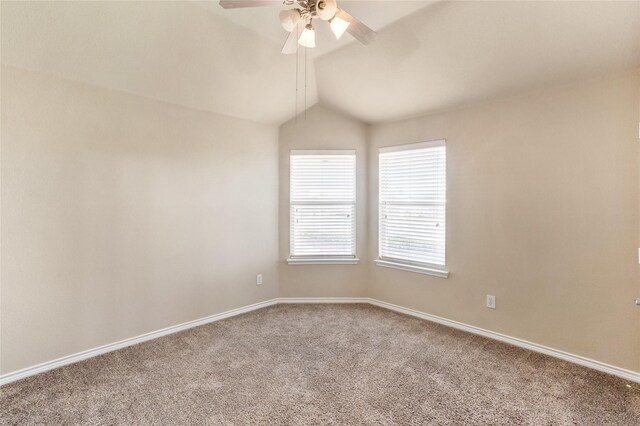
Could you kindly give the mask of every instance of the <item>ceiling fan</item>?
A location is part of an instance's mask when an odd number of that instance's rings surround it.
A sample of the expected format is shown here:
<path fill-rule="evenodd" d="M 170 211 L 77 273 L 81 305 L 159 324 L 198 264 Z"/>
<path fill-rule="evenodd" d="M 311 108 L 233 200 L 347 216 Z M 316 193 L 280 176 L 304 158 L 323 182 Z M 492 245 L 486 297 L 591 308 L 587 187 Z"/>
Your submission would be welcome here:
<path fill-rule="evenodd" d="M 296 6 L 280 12 L 280 21 L 282 26 L 289 34 L 282 49 L 282 53 L 287 54 L 296 53 L 298 44 L 308 48 L 315 48 L 315 31 L 313 25 L 313 19 L 327 20 L 333 33 L 338 40 L 346 31 L 364 45 L 370 44 L 376 33 L 357 19 L 342 9 L 337 7 L 337 0 L 220 0 L 220 5 L 226 9 L 276 5 L 281 4 L 285 6 Z"/>

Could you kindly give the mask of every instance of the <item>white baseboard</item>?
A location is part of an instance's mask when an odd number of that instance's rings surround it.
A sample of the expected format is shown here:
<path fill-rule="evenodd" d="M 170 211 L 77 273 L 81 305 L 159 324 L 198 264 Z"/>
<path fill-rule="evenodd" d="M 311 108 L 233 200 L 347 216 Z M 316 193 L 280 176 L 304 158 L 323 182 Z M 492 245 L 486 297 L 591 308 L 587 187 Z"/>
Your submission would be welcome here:
<path fill-rule="evenodd" d="M 234 309 L 195 320 L 172 326 L 109 344 L 70 355 L 13 372 L 5 374 L 0 376 L 0 386 L 6 384 L 37 374 L 103 354 L 109 352 L 188 329 L 224 319 L 269 306 L 274 305 L 278 303 L 277 299 L 270 300 Z"/>
<path fill-rule="evenodd" d="M 277 299 L 278 303 L 289 304 L 310 304 L 308 303 L 316 304 L 320 303 L 325 304 L 358 303 L 362 303 L 366 304 L 370 303 L 370 299 L 361 297 L 285 297 Z"/>
<path fill-rule="evenodd" d="M 279 298 L 254 304 L 169 327 L 117 342 L 67 356 L 0 376 L 0 386 L 24 378 L 129 346 L 181 331 L 280 303 L 286 304 L 317 303 L 365 303 L 423 319 L 471 333 L 507 343 L 519 347 L 554 357 L 628 380 L 633 382 L 640 383 L 640 373 L 614 366 L 517 338 L 426 313 L 370 298 L 352 297 L 305 297 L 303 298 Z"/>
<path fill-rule="evenodd" d="M 385 302 L 373 299 L 369 299 L 369 303 L 376 306 L 409 315 L 437 323 L 474 334 L 486 337 L 557 358 L 576 364 L 619 377 L 633 382 L 640 383 L 640 372 L 636 372 L 618 367 L 580 356 L 517 338 L 444 318 Z"/>

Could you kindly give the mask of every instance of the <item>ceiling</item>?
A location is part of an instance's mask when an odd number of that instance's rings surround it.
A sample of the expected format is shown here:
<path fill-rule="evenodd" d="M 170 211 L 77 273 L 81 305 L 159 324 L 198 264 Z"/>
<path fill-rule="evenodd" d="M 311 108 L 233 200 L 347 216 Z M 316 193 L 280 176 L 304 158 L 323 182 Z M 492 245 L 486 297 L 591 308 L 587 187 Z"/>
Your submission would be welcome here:
<path fill-rule="evenodd" d="M 338 4 L 378 32 L 378 37 L 369 47 L 358 44 L 348 34 L 337 42 L 323 25 L 318 27 L 318 48 L 308 50 L 306 103 L 309 107 L 318 101 L 369 123 L 395 120 L 570 81 L 591 78 L 625 69 L 640 68 L 640 2 L 521 2 L 353 1 L 341 0 Z M 286 33 L 279 27 L 278 6 L 241 10 L 222 10 L 216 1 L 186 2 L 1 2 L 1 60 L 3 64 L 229 116 L 267 123 L 284 123 L 304 106 L 304 56 L 299 57 L 299 91 L 296 97 L 296 56 L 279 54 Z"/>
<path fill-rule="evenodd" d="M 363 49 L 353 44 L 316 60 L 317 85 L 321 102 L 369 123 L 401 119 L 416 115 L 449 109 L 492 98 L 506 96 L 546 86 L 563 84 L 632 68 L 640 68 L 640 1 L 624 2 L 436 2 L 381 30 L 375 43 Z"/>
<path fill-rule="evenodd" d="M 295 57 L 280 55 L 278 45 L 190 2 L 93 1 L 1 2 L 1 64 L 44 73 L 67 79 L 198 109 L 264 123 L 279 123 L 293 117 L 295 109 Z M 316 86 L 312 67 L 309 68 L 308 105 L 317 102 Z"/>

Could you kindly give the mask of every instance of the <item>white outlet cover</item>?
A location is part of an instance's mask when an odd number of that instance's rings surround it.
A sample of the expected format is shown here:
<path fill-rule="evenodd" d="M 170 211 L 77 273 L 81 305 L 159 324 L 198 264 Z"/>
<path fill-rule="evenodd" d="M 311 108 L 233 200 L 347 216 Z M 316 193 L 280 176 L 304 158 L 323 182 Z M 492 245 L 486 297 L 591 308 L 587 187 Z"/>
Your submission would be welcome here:
<path fill-rule="evenodd" d="M 496 305 L 496 297 L 493 295 L 487 295 L 486 298 L 486 305 L 488 308 L 495 309 Z"/>
<path fill-rule="evenodd" d="M 263 281 L 262 276 L 262 274 L 258 274 L 256 278 L 256 285 L 262 285 Z"/>

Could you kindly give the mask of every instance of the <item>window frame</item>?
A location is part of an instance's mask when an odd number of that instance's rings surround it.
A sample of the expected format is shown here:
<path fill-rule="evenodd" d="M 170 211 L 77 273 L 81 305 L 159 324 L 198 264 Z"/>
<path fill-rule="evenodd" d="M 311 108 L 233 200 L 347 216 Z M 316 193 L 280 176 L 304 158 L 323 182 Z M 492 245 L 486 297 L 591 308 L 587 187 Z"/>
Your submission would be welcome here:
<path fill-rule="evenodd" d="M 286 262 L 291 265 L 325 265 L 329 264 L 338 265 L 353 265 L 358 264 L 359 260 L 357 256 L 357 156 L 356 149 L 345 149 L 307 150 L 293 149 L 289 151 L 289 255 Z M 353 255 L 334 254 L 320 255 L 293 255 L 292 252 L 293 245 L 294 225 L 292 213 L 292 208 L 295 204 L 292 198 L 293 191 L 292 190 L 293 181 L 292 176 L 292 155 L 349 155 L 353 156 L 354 163 L 353 170 L 353 178 L 354 198 L 352 202 L 317 202 L 317 204 L 336 205 L 346 205 L 353 206 Z M 301 205 L 305 205 L 304 201 Z"/>
<path fill-rule="evenodd" d="M 428 141 L 406 144 L 388 146 L 379 148 L 378 153 L 378 254 L 378 258 L 373 262 L 378 266 L 386 267 L 425 274 L 443 278 L 448 278 L 449 274 L 447 267 L 447 251 L 446 247 L 447 233 L 447 186 L 446 139 L 437 139 Z M 382 232 L 381 211 L 382 204 L 381 195 L 381 187 L 382 171 L 380 167 L 381 161 L 381 154 L 392 152 L 406 151 L 437 147 L 445 146 L 445 169 L 444 173 L 445 185 L 445 198 L 443 203 L 445 224 L 444 239 L 444 261 L 443 265 L 424 262 L 415 261 L 382 255 L 382 241 L 381 236 Z"/>

